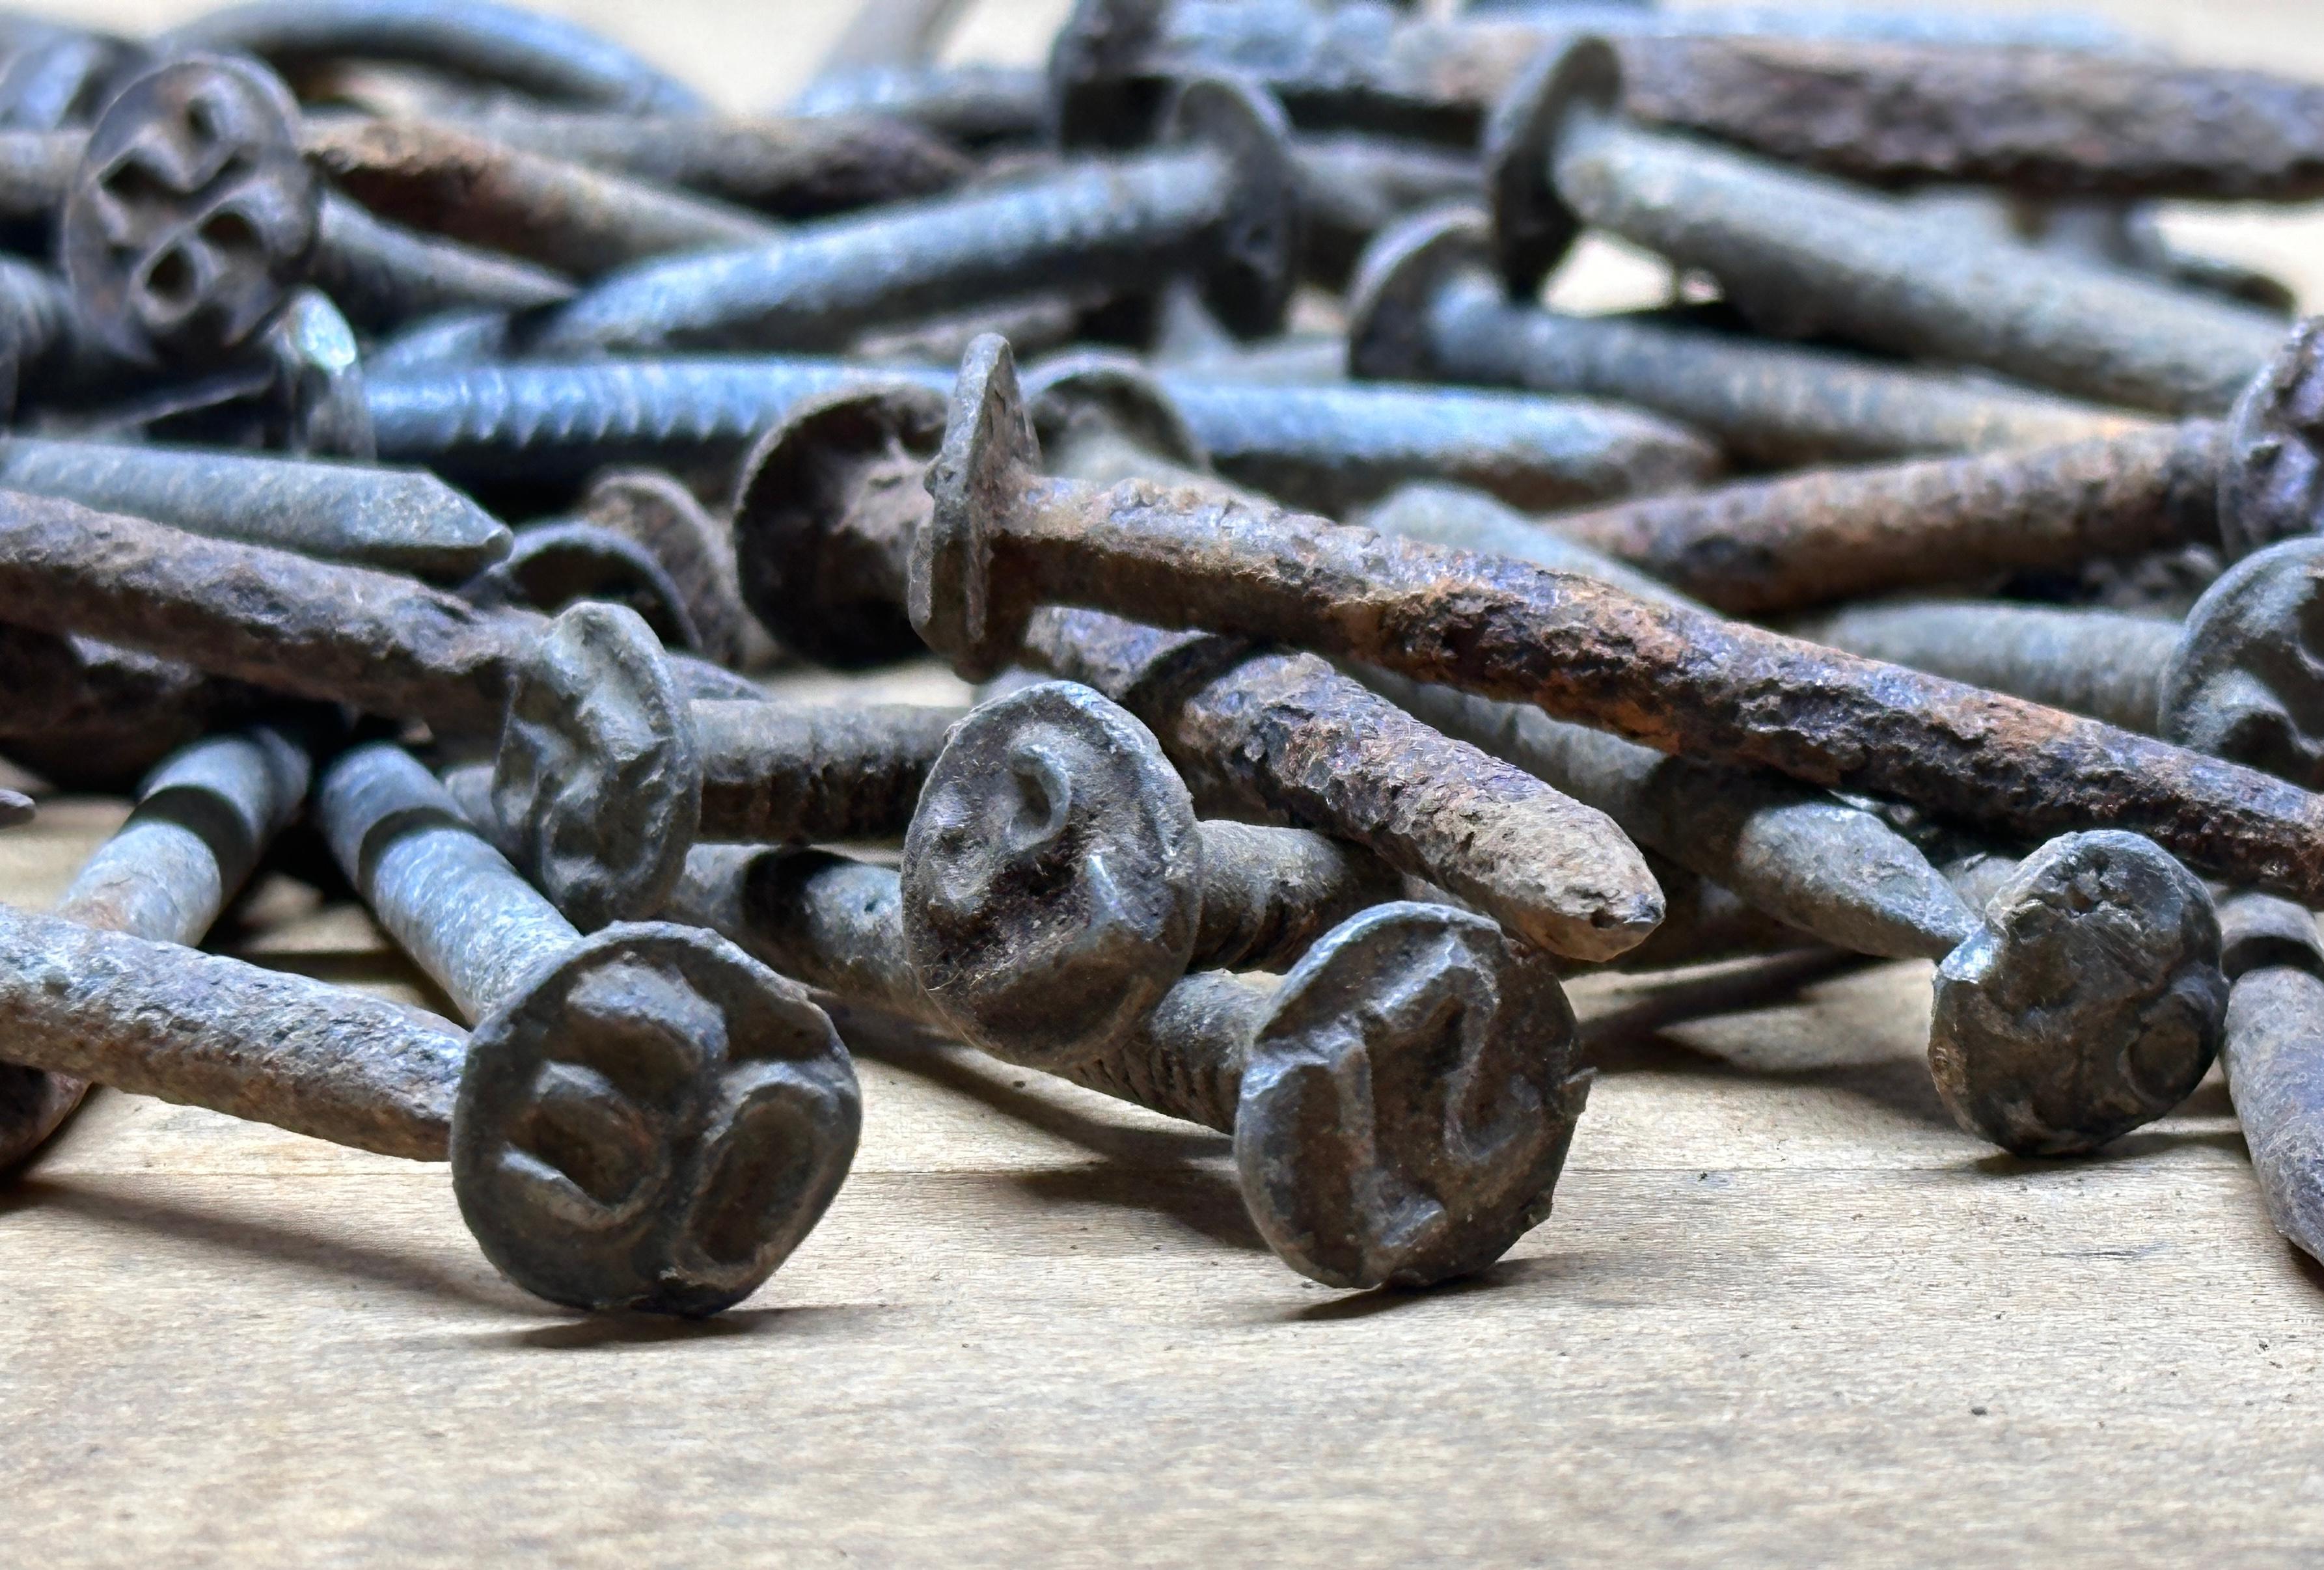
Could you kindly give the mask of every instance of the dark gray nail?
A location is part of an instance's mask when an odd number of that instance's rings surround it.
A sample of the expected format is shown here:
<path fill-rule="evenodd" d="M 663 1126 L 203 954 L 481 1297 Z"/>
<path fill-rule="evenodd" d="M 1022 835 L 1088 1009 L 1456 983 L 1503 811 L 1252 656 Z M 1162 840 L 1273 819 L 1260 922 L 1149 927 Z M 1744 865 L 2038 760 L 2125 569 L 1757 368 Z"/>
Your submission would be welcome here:
<path fill-rule="evenodd" d="M 507 554 L 512 537 L 507 527 L 430 473 L 300 461 L 242 453 L 13 437 L 0 441 L 0 487 L 73 500 L 100 510 L 127 513 L 210 536 L 291 550 L 311 556 L 444 579 L 464 577 Z"/>
<path fill-rule="evenodd" d="M 1224 80 L 1189 83 L 1175 109 L 1179 147 L 1111 162 L 1075 164 L 1001 188 L 862 217 L 827 220 L 798 230 L 774 246 L 645 264 L 606 280 L 543 322 L 528 338 L 532 353 L 549 355 L 673 347 L 838 349 L 865 330 L 1046 289 L 1149 288 L 1181 273 L 1204 277 L 1213 300 L 1240 331 L 1260 334 L 1278 323 L 1293 281 L 1296 216 L 1288 191 L 1293 177 L 1279 113 L 1267 99 Z"/>
<path fill-rule="evenodd" d="M 642 113 L 694 114 L 705 106 L 694 90 L 604 37 L 560 19 L 484 0 L 253 0 L 211 11 L 161 35 L 171 47 L 245 51 L 281 68 L 345 57 L 397 61 L 499 84 L 555 102 Z"/>
<path fill-rule="evenodd" d="M 1712 436 L 1736 455 L 1768 466 L 2020 448 L 2116 436 L 2153 423 L 2138 417 L 1949 371 L 1692 326 L 1665 313 L 1574 316 L 1510 298 L 1491 267 L 1489 223 L 1480 212 L 1452 209 L 1409 219 L 1381 235 L 1365 259 L 1351 298 L 1349 352 L 1351 371 L 1365 377 L 1498 384 L 1618 399 L 1678 418 Z"/>
<path fill-rule="evenodd" d="M 2203 885 L 2145 838 L 2108 831 L 2063 836 L 2028 857 L 1985 904 L 1980 931 L 1943 959 L 1936 973 L 1929 1059 L 1940 1094 L 1960 1126 L 2018 1155 L 2057 1155 L 2087 1152 L 2170 1111 L 2193 1091 L 2218 1051 L 2227 1004 L 2218 918 Z"/>
<path fill-rule="evenodd" d="M 845 1177 L 861 1125 L 853 1071 L 828 1022 L 800 990 L 707 932 L 661 923 L 619 925 L 586 940 L 462 821 L 438 783 L 400 748 L 374 745 L 347 753 L 326 771 L 316 795 L 318 822 L 339 862 L 390 932 L 476 1023 L 455 1108 L 450 1150 L 461 1212 L 493 1262 L 531 1291 L 574 1306 L 709 1315 L 742 1299 L 766 1280 L 815 1226 Z"/>
<path fill-rule="evenodd" d="M 1515 289 L 1528 292 L 1588 223 L 1717 276 L 1728 298 L 1758 326 L 1791 336 L 1822 331 L 1914 357 L 1980 366 L 2074 395 L 2173 414 L 2223 414 L 2277 351 L 2282 325 L 2271 316 L 2022 245 L 1967 234 L 1943 217 L 1915 214 L 1893 200 L 1620 119 L 1620 61 L 1603 40 L 1585 39 L 1536 62 L 1497 110 L 1488 134 L 1487 169 L 1504 276 Z"/>
<path fill-rule="evenodd" d="M 2310 1256 L 2324 1257 L 2324 1153 L 2319 1150 L 2317 1131 L 2324 1125 L 2319 1087 L 2324 1084 L 2324 947 L 2319 947 L 2313 918 L 2303 906 L 2246 892 L 2224 900 L 2218 913 L 2226 941 L 2226 968 L 2232 983 L 2220 1058 L 2267 1212 L 2277 1231 Z"/>
<path fill-rule="evenodd" d="M 1977 601 L 1868 604 L 1803 627 L 1802 634 L 1848 650 L 2086 714 L 2313 787 L 2324 782 L 2324 670 L 2312 648 L 2318 605 L 2324 604 L 2324 537 L 2286 540 L 2245 559 L 2204 592 L 2183 624 L 2111 611 Z"/>

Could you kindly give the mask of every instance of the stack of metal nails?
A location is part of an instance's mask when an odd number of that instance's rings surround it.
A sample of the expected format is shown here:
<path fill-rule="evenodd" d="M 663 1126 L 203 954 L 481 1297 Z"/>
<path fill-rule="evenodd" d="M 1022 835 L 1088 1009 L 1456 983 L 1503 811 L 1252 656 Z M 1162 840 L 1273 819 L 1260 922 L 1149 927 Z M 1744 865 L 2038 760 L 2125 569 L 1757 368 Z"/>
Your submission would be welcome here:
<path fill-rule="evenodd" d="M 2166 241 L 2155 202 L 2306 201 L 2324 191 L 2324 87 L 2188 65 L 2086 18 L 1517 0 L 1446 13 L 1353 0 L 1081 0 L 1040 70 L 939 64 L 957 0 L 872 0 L 796 103 L 734 116 L 600 36 L 480 0 L 254 0 L 143 40 L 13 21 L 0 29 L 1 752 L 0 828 L 60 790 L 134 800 L 52 913 L 0 909 L 0 1165 L 32 1162 L 94 1082 L 450 1168 L 462 1218 L 502 1272 L 555 1304 L 706 1316 L 752 1294 L 812 1230 L 848 1174 L 862 1115 L 848 1042 L 916 1032 L 1226 1133 L 1250 1220 L 1285 1265 L 1334 1288 L 1425 1287 L 1480 1271 L 1545 1221 L 1590 1085 L 1565 986 L 1609 969 L 1930 961 L 1928 1070 L 1962 1130 L 2018 1156 L 2080 1157 L 2173 1110 L 2221 1060 L 2275 1226 L 2324 1258 L 2324 335 L 2278 281 Z M 456 1019 L 200 949 L 244 886 L 281 867 L 365 905 Z M 1666 298 L 1595 316 L 1549 306 L 1575 243 L 1595 233 L 1666 263 Z M 936 660 L 984 690 L 974 706 L 890 702 L 884 672 Z M 782 695 L 807 666 L 847 674 L 823 702 Z"/>

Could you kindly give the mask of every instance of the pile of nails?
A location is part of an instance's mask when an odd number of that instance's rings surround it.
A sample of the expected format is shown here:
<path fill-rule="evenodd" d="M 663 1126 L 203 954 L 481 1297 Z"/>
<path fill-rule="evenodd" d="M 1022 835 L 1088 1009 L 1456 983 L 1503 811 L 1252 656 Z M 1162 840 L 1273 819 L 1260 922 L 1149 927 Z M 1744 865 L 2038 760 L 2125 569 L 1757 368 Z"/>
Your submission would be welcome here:
<path fill-rule="evenodd" d="M 934 65 L 957 0 L 872 0 L 797 102 L 734 117 L 603 37 L 482 0 L 253 0 L 143 41 L 1 20 L 0 755 L 42 788 L 134 798 L 52 913 L 0 911 L 0 1166 L 29 1161 L 95 1081 L 451 1170 L 461 1217 L 496 1268 L 556 1304 L 704 1316 L 751 1295 L 814 1228 L 848 1173 L 862 1116 L 848 1033 L 930 1035 L 1225 1133 L 1253 1226 L 1288 1267 L 1333 1287 L 1424 1286 L 1483 1269 L 1544 1220 L 1589 1089 L 1564 987 L 1579 976 L 1831 956 L 1932 960 L 1928 1067 L 1961 1128 L 2019 1156 L 2083 1155 L 2172 1110 L 2220 1060 L 2273 1221 L 2304 1249 L 2324 1238 L 2324 335 L 2273 280 L 2169 244 L 2150 204 L 2324 196 L 2324 87 L 2182 64 L 2087 18 L 1540 0 L 1408 11 L 1363 0 L 1081 0 L 1040 69 Z M 359 896 L 461 1023 L 198 947 L 263 868 Z M 1542 304 L 1572 247 L 1596 230 L 1668 263 L 1665 304 L 1591 316 Z M 784 670 L 929 660 L 987 687 L 975 708 L 782 696 Z"/>

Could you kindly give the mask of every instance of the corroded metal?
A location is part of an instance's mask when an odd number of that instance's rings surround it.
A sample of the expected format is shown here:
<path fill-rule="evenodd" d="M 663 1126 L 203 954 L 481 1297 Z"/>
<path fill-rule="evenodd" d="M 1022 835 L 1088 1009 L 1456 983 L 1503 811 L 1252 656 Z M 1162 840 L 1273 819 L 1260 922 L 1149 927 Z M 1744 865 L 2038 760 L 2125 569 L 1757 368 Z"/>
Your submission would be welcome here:
<path fill-rule="evenodd" d="M 172 47 L 244 51 L 281 69 L 341 58 L 374 59 L 414 65 L 510 87 L 554 102 L 641 113 L 693 114 L 705 107 L 692 89 L 604 38 L 561 19 L 484 0 L 254 0 L 209 12 L 162 35 Z"/>
<path fill-rule="evenodd" d="M 1999 831 L 2035 837 L 2100 821 L 2145 833 L 2197 868 L 2301 898 L 2324 894 L 2324 802 L 2273 778 L 2089 721 L 1692 611 L 1643 601 L 1592 581 L 1503 558 L 1446 551 L 1313 519 L 1134 482 L 1106 491 L 1041 476 L 1005 344 L 987 340 L 964 363 L 944 448 L 927 473 L 936 508 L 914 538 L 910 607 L 915 629 L 966 675 L 990 675 L 1011 657 L 1037 606 L 1055 602 L 1133 612 L 1153 622 L 1272 638 L 1591 723 L 1698 760 L 1772 767 L 1810 783 L 1889 795 Z"/>
<path fill-rule="evenodd" d="M 90 133 L 61 216 L 60 251 L 78 297 L 108 342 L 132 358 L 213 359 L 248 342 L 282 308 L 290 289 L 305 277 L 319 239 L 319 186 L 295 143 L 296 108 L 278 81 L 244 60 L 200 56 L 165 62 L 133 81 L 113 100 Z"/>
<path fill-rule="evenodd" d="M 1822 332 L 1910 356 L 1984 367 L 2071 395 L 2172 414 L 2223 414 L 2277 351 L 2282 324 L 2269 314 L 2007 240 L 1973 235 L 1941 215 L 1918 213 L 1891 198 L 1620 119 L 1621 64 L 1603 40 L 1586 39 L 1535 63 L 1495 111 L 1485 160 L 1502 273 L 1515 289 L 1529 291 L 1589 223 L 1717 277 L 1726 297 L 1759 327 L 1793 337 Z"/>
<path fill-rule="evenodd" d="M 652 914 L 669 893 L 696 838 L 783 842 L 890 838 L 902 833 L 957 710 L 905 705 L 786 706 L 759 700 L 690 702 L 676 673 L 645 629 L 612 607 L 581 603 L 550 623 L 514 675 L 494 764 L 491 801 L 499 840 L 563 913 L 586 929 Z"/>
<path fill-rule="evenodd" d="M 1598 730 L 1558 721 L 1527 704 L 1499 702 L 1372 668 L 1363 677 L 1416 716 L 1527 770 L 1610 814 L 1630 837 L 1782 919 L 1790 927 L 1853 951 L 1895 957 L 1941 955 L 1969 931 L 1974 918 L 1917 848 L 1877 816 L 1773 773 L 1721 767 L 1665 755 Z M 1598 578 L 1646 598 L 1678 603 L 1668 591 L 1531 528 L 1484 497 L 1424 488 L 1406 491 L 1365 518 L 1370 527 L 1454 548 L 1506 555 Z"/>
<path fill-rule="evenodd" d="M 1343 918 L 1401 896 L 1400 878 L 1365 855 L 1303 831 L 1197 822 L 1192 800 L 1149 730 L 1092 688 L 1045 681 L 985 702 L 954 729 L 930 774 L 904 844 L 905 943 L 916 972 L 941 1010 L 978 1045 L 1049 1067 L 1086 1057 L 1152 1007 L 1187 969 L 1285 969 Z"/>
<path fill-rule="evenodd" d="M 707 932 L 658 923 L 616 925 L 586 940 L 466 824 L 438 783 L 401 749 L 376 744 L 347 753 L 327 768 L 317 792 L 318 821 L 341 866 L 392 934 L 475 1022 L 454 1114 L 449 1152 L 462 1215 L 493 1263 L 536 1294 L 576 1306 L 707 1315 L 742 1300 L 764 1281 L 811 1230 L 844 1179 L 861 1123 L 853 1071 L 827 1020 L 799 989 Z"/>
<path fill-rule="evenodd" d="M 1543 1218 L 1588 1086 L 1574 1070 L 1572 1018 L 1546 963 L 1508 944 L 1487 921 L 1443 907 L 1401 904 L 1375 907 L 1333 929 L 1274 990 L 1218 971 L 1186 978 L 1099 1054 L 1064 1071 L 1105 1092 L 1232 1133 L 1241 1190 L 1262 1235 L 1286 1263 L 1330 1286 L 1423 1285 L 1483 1268 Z M 816 852 L 697 853 L 674 904 L 777 967 L 847 1001 L 945 1026 L 905 954 L 906 899 L 898 873 Z"/>
<path fill-rule="evenodd" d="M 2143 55 L 2074 50 L 1766 40 L 1674 41 L 1625 51 L 1624 110 L 1633 116 L 1731 141 L 1772 158 L 1876 184 L 1975 183 L 2039 197 L 2103 196 L 2116 198 L 2304 201 L 2324 196 L 2324 87 L 2262 71 L 2197 66 Z"/>
<path fill-rule="evenodd" d="M 1632 564 L 1733 615 L 1761 615 L 1998 571 L 2077 567 L 2091 560 L 2187 545 L 2209 546 L 2232 559 L 2316 529 L 2324 514 L 2319 491 L 2317 363 L 2324 320 L 2301 323 L 2224 422 L 2200 420 L 2116 436 L 1993 456 L 1796 474 L 1557 518 L 1555 530 Z"/>
<path fill-rule="evenodd" d="M 1348 353 L 1353 373 L 1371 378 L 1496 384 L 1617 399 L 1686 421 L 1739 456 L 1767 466 L 1992 450 L 2098 439 L 2135 431 L 2152 422 L 2139 417 L 1952 372 L 1715 330 L 1658 313 L 1574 316 L 1510 298 L 1491 265 L 1491 224 L 1480 211 L 1454 208 L 1413 216 L 1382 234 L 1365 256 L 1351 297 Z"/>
<path fill-rule="evenodd" d="M 1452 18 L 1416 14 L 1370 0 L 1324 6 L 1261 0 L 1080 0 L 1053 42 L 1049 78 L 1065 130 L 1078 139 L 1122 140 L 1140 133 L 1168 82 L 1192 74 L 1232 69 L 1268 85 L 1304 124 L 1351 124 L 1473 145 L 1480 115 L 1541 52 L 1586 32 L 1618 38 L 1626 59 L 1642 65 L 1751 49 L 1759 38 L 1813 40 L 1839 55 L 1879 60 L 1883 44 L 1929 43 L 1976 56 L 2037 46 L 2067 50 L 2120 47 L 2120 37 L 2083 18 L 1852 6 L 1772 7 L 1623 5 L 1504 7 Z"/>
<path fill-rule="evenodd" d="M 456 598 L 405 578 L 231 541 L 217 540 L 52 498 L 0 491 L 0 620 L 52 632 L 117 641 L 290 693 L 425 721 L 461 731 L 490 733 L 499 725 L 510 667 L 540 620 L 517 611 L 481 612 Z"/>
<path fill-rule="evenodd" d="M 207 535 L 287 549 L 321 558 L 440 578 L 463 577 L 506 554 L 511 541 L 508 528 L 430 473 L 300 461 L 243 453 L 11 437 L 0 441 L 0 488 L 67 499 L 100 510 L 127 513 Z"/>
<path fill-rule="evenodd" d="M 295 813 L 306 792 L 309 770 L 304 750 L 271 730 L 219 734 L 173 754 L 144 782 L 131 816 L 82 867 L 54 913 L 65 920 L 160 943 L 196 945 L 249 876 L 268 843 Z M 0 1171 L 14 1167 L 42 1145 L 82 1099 L 87 1079 L 11 1064 L 0 1062 Z"/>
<path fill-rule="evenodd" d="M 973 167 L 965 157 L 927 131 L 887 116 L 802 117 L 641 116 L 556 112 L 496 105 L 472 120 L 452 120 L 508 146 L 678 187 L 781 218 L 805 219 L 938 193 L 964 182 Z"/>
<path fill-rule="evenodd" d="M 2231 988 L 2220 1057 L 2266 1211 L 2278 1232 L 2312 1257 L 2324 1258 L 2324 956 L 2310 911 L 2287 902 L 2248 893 L 2229 896 L 2219 907 Z"/>
<path fill-rule="evenodd" d="M 406 1005 L 182 947 L 0 905 L 0 1009 L 12 1060 L 47 1072 L 219 1111 L 376 1152 L 420 1160 L 443 1160 L 455 1120 L 455 1091 L 468 1043 L 449 1024 L 436 1024 Z"/>
<path fill-rule="evenodd" d="M 2081 713 L 2273 774 L 2312 789 L 2324 782 L 2324 664 L 2315 651 L 2318 607 L 2324 604 L 2324 539 L 2310 534 L 2252 555 L 2206 590 L 2182 624 L 2109 611 L 1971 601 L 1875 604 L 1845 611 L 1797 629 L 1821 643 Z"/>
<path fill-rule="evenodd" d="M 2136 835 L 2106 831 L 2061 836 L 2026 858 L 1984 903 L 1980 930 L 1941 962 L 1935 977 L 1929 1061 L 1940 1095 L 1960 1125 L 2015 1154 L 2048 1156 L 2088 1152 L 2172 1110 L 2197 1087 L 2217 1052 L 2227 1004 L 2218 920 L 2203 884 L 2155 846 Z"/>
<path fill-rule="evenodd" d="M 641 264 L 603 281 L 542 323 L 528 336 L 532 353 L 550 356 L 678 347 L 838 349 L 866 330 L 1051 290 L 1150 288 L 1178 274 L 1199 276 L 1223 319 L 1248 335 L 1271 330 L 1281 319 L 1294 280 L 1296 237 L 1292 168 L 1279 113 L 1268 100 L 1230 81 L 1190 83 L 1176 104 L 1173 148 L 1117 161 L 1078 162 L 1001 188 L 804 226 L 770 247 Z"/>
<path fill-rule="evenodd" d="M 576 279 L 590 280 L 634 262 L 676 252 L 770 244 L 780 233 L 779 226 L 757 215 L 551 155 L 509 147 L 483 133 L 429 122 L 370 120 L 327 122 L 305 131 L 303 151 L 343 190 L 380 217 L 485 249 L 532 261 Z"/>
<path fill-rule="evenodd" d="M 1108 616 L 1067 612 L 1036 618 L 1019 655 L 1051 674 L 1095 686 L 1151 727 L 1200 798 L 1239 815 L 1315 828 L 1368 848 L 1391 866 L 1471 901 L 1526 941 L 1553 952 L 1606 959 L 1637 941 L 1653 925 L 1660 904 L 1635 849 L 1602 814 L 1574 803 L 1527 774 L 1421 724 L 1318 658 L 1257 651 L 1238 640 L 1166 633 Z M 734 514 L 745 599 L 778 638 L 809 656 L 845 666 L 889 660 L 919 647 L 903 611 L 909 555 L 931 508 L 924 481 L 942 409 L 928 394 L 901 387 L 832 396 L 771 432 L 747 466 Z"/>

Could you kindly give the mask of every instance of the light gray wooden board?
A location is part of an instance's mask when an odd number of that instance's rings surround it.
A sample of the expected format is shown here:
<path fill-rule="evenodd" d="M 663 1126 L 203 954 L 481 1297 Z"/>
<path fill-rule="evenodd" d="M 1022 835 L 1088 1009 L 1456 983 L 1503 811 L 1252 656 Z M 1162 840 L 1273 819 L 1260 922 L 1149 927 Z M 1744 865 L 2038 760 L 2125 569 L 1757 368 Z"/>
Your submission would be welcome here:
<path fill-rule="evenodd" d="M 445 1174 L 134 1097 L 102 1094 L 0 1207 L 0 1564 L 2286 1564 L 2324 1544 L 2324 1443 L 2316 1409 L 2324 1280 L 2270 1233 L 2217 1079 L 2179 1115 L 2085 1164 L 2010 1162 L 1952 1131 L 1919 1068 L 1926 972 L 1901 965 L 1754 1005 L 1716 987 L 1584 989 L 1604 1068 L 1552 1219 L 1488 1278 L 1454 1292 L 1342 1297 L 1301 1283 L 1256 1245 L 1216 1137 L 959 1053 L 866 1060 L 863 1153 L 828 1221 L 752 1304 L 706 1327 L 585 1321 L 545 1310 L 493 1276 L 460 1227 Z M 568 5 L 741 105 L 769 102 L 839 24 L 839 4 Z M 254 959 L 441 1007 L 362 916 L 273 884 L 235 946 Z M 2306 4 L 2121 1 L 2102 7 L 2200 54 L 2324 73 L 2324 27 Z M 42 826 L 0 837 L 0 898 L 45 905 L 121 809 L 50 802 Z M 2183 228 L 2279 268 L 2317 296 L 2319 221 L 2303 211 L 2200 215 Z M 1058 6 L 991 3 L 970 23 L 973 45 L 1021 51 Z M 175 0 L 111 0 L 71 12 L 140 30 L 198 7 Z"/>

